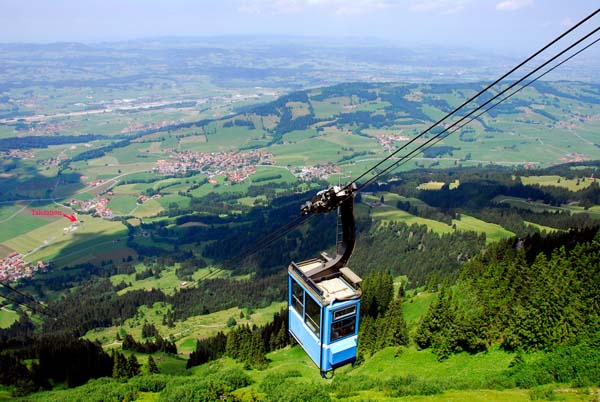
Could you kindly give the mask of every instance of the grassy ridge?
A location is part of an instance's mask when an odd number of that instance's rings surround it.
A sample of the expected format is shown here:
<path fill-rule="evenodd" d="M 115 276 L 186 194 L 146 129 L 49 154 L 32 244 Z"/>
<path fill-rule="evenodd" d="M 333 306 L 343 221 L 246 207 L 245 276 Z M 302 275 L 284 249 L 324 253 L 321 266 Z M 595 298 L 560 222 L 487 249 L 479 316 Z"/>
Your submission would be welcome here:
<path fill-rule="evenodd" d="M 4 329 L 10 327 L 14 322 L 18 320 L 19 316 L 16 312 L 5 307 L 3 307 L 0 311 L 0 328 Z M 4 301 L 5 300 L 0 297 L 0 300 Z"/>
<path fill-rule="evenodd" d="M 119 347 L 120 343 L 117 339 L 117 334 L 122 330 L 132 335 L 135 339 L 140 340 L 144 321 L 154 325 L 164 338 L 172 338 L 176 343 L 179 353 L 186 355 L 195 350 L 197 339 L 213 336 L 219 331 L 228 332 L 226 323 L 232 316 L 240 325 L 244 324 L 261 326 L 272 320 L 273 314 L 279 311 L 284 307 L 286 303 L 274 303 L 267 307 L 250 312 L 244 309 L 232 308 L 205 315 L 194 316 L 182 321 L 176 321 L 173 327 L 166 326 L 163 322 L 163 315 L 172 309 L 170 305 L 163 303 L 155 303 L 152 307 L 142 306 L 138 309 L 136 316 L 125 321 L 124 325 L 91 330 L 83 338 L 100 341 L 107 348 Z M 239 317 L 244 312 L 244 318 Z"/>
<path fill-rule="evenodd" d="M 376 221 L 385 222 L 397 221 L 406 223 L 408 225 L 416 224 L 421 225 L 425 225 L 430 230 L 438 234 L 450 233 L 454 231 L 472 231 L 485 234 L 487 243 L 495 242 L 501 239 L 510 237 L 515 234 L 505 229 L 500 225 L 484 221 L 468 215 L 461 214 L 460 219 L 453 219 L 451 225 L 431 219 L 419 217 L 403 210 L 398 209 L 390 205 L 400 200 L 407 200 L 406 198 L 387 192 L 379 192 L 373 195 L 365 195 L 363 199 L 370 207 L 371 215 Z M 424 205 L 423 201 L 410 199 L 410 202 L 419 205 Z M 382 196 L 385 202 L 384 204 L 379 203 Z M 366 209 L 365 205 L 359 205 L 358 208 Z"/>
<path fill-rule="evenodd" d="M 168 334 L 176 340 L 180 355 L 174 356 L 158 353 L 153 356 L 163 375 L 136 377 L 125 382 L 108 379 L 92 380 L 88 385 L 70 390 L 56 390 L 32 395 L 26 400 L 83 400 L 82 393 L 88 398 L 104 393 L 117 392 L 118 387 L 125 387 L 137 401 L 159 401 L 173 394 L 177 387 L 198 389 L 206 378 L 226 378 L 236 372 L 236 378 L 248 377 L 250 385 L 238 385 L 232 394 L 241 401 L 265 400 L 270 391 L 265 384 L 278 384 L 283 386 L 280 392 L 298 392 L 302 389 L 317 389 L 332 401 L 520 401 L 556 399 L 567 401 L 589 401 L 591 396 L 598 395 L 600 391 L 597 386 L 574 388 L 572 383 L 550 384 L 528 388 L 517 388 L 509 372 L 516 355 L 493 346 L 489 351 L 472 355 L 465 352 L 451 355 L 441 363 L 431 349 L 417 350 L 414 346 L 385 348 L 366 359 L 359 367 L 346 366 L 336 370 L 333 379 L 322 380 L 315 365 L 299 346 L 288 347 L 267 354 L 268 366 L 261 370 L 247 368 L 230 358 L 224 358 L 187 370 L 185 368 L 185 355 L 193 349 L 196 338 L 210 335 L 224 328 L 225 321 L 231 317 L 239 318 L 240 309 L 235 308 L 203 316 L 192 317 L 170 329 L 163 326 L 160 321 L 161 315 L 169 306 L 157 302 L 152 308 L 141 306 L 137 316 L 125 321 L 124 329 L 138 339 L 141 335 L 141 326 L 144 321 L 154 323 L 163 335 Z M 426 292 L 412 292 L 403 304 L 405 320 L 412 327 L 425 313 L 437 294 Z M 279 310 L 284 303 L 276 303 L 241 319 L 237 323 L 262 325 L 271 319 L 273 313 Z M 97 331 L 89 331 L 85 338 L 98 339 L 108 348 L 118 347 L 119 343 L 115 341 L 118 327 Z M 548 351 L 522 355 L 525 367 L 535 367 L 550 355 Z M 145 372 L 148 356 L 135 353 Z M 193 400 L 181 394 L 180 401 Z M 161 384 L 159 388 L 141 384 Z M 269 400 L 309 400 L 305 399 L 274 399 Z"/>
<path fill-rule="evenodd" d="M 496 242 L 502 239 L 513 236 L 515 234 L 505 229 L 501 226 L 497 224 L 487 222 L 467 215 L 462 214 L 459 220 L 454 219 L 452 221 L 457 230 L 468 231 L 474 231 L 480 233 L 484 233 L 486 236 L 486 242 L 491 243 Z"/>
<path fill-rule="evenodd" d="M 29 232 L 42 227 L 50 222 L 46 217 L 32 216 L 31 211 L 32 208 L 41 209 L 49 209 L 47 204 L 34 206 L 30 205 L 24 206 L 18 204 L 7 207 L 5 206 L 0 208 L 0 243 L 8 241 L 15 237 L 27 234 Z M 52 220 L 58 220 L 58 218 L 52 218 Z"/>
<path fill-rule="evenodd" d="M 521 177 L 521 180 L 524 185 L 532 185 L 536 184 L 542 186 L 552 186 L 564 188 L 569 190 L 573 192 L 577 191 L 582 190 L 590 186 L 594 181 L 585 178 L 579 179 L 569 179 L 562 177 L 554 175 L 548 175 L 546 176 L 525 176 Z"/>

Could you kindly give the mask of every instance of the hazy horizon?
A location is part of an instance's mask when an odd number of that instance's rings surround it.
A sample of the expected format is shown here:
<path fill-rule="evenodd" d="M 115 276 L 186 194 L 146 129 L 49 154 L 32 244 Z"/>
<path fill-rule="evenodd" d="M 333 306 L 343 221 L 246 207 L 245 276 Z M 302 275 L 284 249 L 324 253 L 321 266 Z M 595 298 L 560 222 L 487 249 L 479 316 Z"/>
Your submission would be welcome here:
<path fill-rule="evenodd" d="M 176 0 L 168 3 L 157 0 L 104 1 L 100 3 L 89 0 L 62 0 L 57 2 L 0 0 L 3 11 L 0 21 L 4 28 L 0 33 L 0 43 L 40 43 L 73 42 L 89 44 L 163 38 L 269 37 L 328 38 L 335 40 L 352 39 L 385 41 L 396 46 L 427 46 L 460 47 L 500 54 L 523 54 L 539 47 L 594 10 L 590 1 L 584 0 L 565 2 L 557 0 L 393 0 L 228 0 L 218 3 L 200 1 Z M 594 18 L 580 33 L 587 32 L 598 18 Z"/>

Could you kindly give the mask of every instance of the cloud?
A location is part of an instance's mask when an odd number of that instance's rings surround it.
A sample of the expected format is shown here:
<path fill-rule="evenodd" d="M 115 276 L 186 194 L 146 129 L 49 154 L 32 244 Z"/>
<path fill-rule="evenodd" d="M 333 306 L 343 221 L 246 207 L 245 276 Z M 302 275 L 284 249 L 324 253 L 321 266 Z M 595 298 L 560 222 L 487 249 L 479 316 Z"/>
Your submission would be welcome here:
<path fill-rule="evenodd" d="M 327 12 L 339 15 L 358 15 L 395 7 L 399 5 L 399 1 L 389 0 L 243 0 L 241 4 L 238 8 L 238 11 L 245 14 L 288 14 L 304 12 Z"/>
<path fill-rule="evenodd" d="M 456 13 L 464 9 L 472 0 L 414 0 L 409 7 L 411 11 L 420 12 L 434 12 L 444 14 L 451 14 Z"/>
<path fill-rule="evenodd" d="M 505 0 L 498 3 L 497 2 L 496 8 L 497 10 L 502 11 L 513 11 L 518 10 L 522 8 L 531 6 L 533 4 L 533 0 Z"/>
<path fill-rule="evenodd" d="M 572 27 L 574 24 L 573 20 L 569 17 L 566 18 L 561 21 L 561 26 L 568 27 Z"/>
<path fill-rule="evenodd" d="M 354 16 L 380 12 L 392 9 L 401 9 L 407 12 L 446 14 L 454 14 L 464 9 L 476 0 L 238 0 L 238 11 L 245 14 L 290 14 L 308 12 Z M 534 0 L 507 0 L 502 3 L 524 3 L 530 2 Z"/>
<path fill-rule="evenodd" d="M 245 2 L 247 3 L 242 4 L 238 7 L 238 11 L 244 14 L 256 15 L 261 14 L 261 8 L 256 4 L 249 2 Z"/>

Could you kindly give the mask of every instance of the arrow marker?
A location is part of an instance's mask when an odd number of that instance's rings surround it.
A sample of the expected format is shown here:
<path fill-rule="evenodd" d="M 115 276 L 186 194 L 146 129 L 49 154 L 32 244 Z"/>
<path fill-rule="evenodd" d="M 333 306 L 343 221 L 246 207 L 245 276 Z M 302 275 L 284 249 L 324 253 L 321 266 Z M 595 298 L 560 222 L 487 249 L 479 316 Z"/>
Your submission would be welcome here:
<path fill-rule="evenodd" d="M 74 215 L 73 213 L 71 216 L 70 216 L 63 213 L 63 216 L 68 219 L 72 222 L 78 221 L 77 220 L 77 219 Z"/>

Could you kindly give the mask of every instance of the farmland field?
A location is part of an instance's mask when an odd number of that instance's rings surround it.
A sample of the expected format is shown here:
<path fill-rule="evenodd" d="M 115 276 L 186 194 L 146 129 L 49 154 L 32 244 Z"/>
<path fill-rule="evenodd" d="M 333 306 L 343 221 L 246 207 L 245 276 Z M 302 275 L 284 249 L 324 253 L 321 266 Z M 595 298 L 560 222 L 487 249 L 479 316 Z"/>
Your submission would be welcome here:
<path fill-rule="evenodd" d="M 515 234 L 505 229 L 500 225 L 487 222 L 462 214 L 459 220 L 453 220 L 453 225 L 456 225 L 456 230 L 469 231 L 474 231 L 480 233 L 484 233 L 486 236 L 486 242 L 491 243 L 495 242 L 501 239 L 510 237 Z"/>
<path fill-rule="evenodd" d="M 55 209 L 53 204 L 31 203 L 19 203 L 14 205 L 0 207 L 0 243 L 4 242 L 13 238 L 27 233 L 48 224 L 49 220 L 47 217 L 32 216 L 31 209 Z M 63 218 L 61 217 L 57 218 L 53 218 L 50 220 L 58 220 Z M 64 209 L 65 213 L 68 210 Z"/>
<path fill-rule="evenodd" d="M 584 189 L 590 186 L 596 180 L 584 177 L 576 179 L 567 179 L 563 177 L 552 175 L 547 176 L 525 176 L 521 177 L 522 183 L 528 185 L 536 184 L 542 186 L 552 186 L 559 187 L 567 189 L 571 191 L 579 191 Z"/>
<path fill-rule="evenodd" d="M 391 222 L 393 221 L 402 222 L 410 226 L 411 224 L 424 225 L 429 229 L 438 234 L 449 233 L 453 231 L 452 227 L 441 222 L 434 220 L 415 216 L 407 212 L 401 210 L 378 207 L 378 209 L 372 213 L 373 219 L 385 222 Z"/>
<path fill-rule="evenodd" d="M 18 320 L 18 315 L 16 312 L 9 309 L 5 307 L 3 307 L 0 311 L 0 329 L 2 329 L 10 327 L 14 322 Z M 4 299 L 3 302 L 7 302 Z"/>
<path fill-rule="evenodd" d="M 124 325 L 120 327 L 111 327 L 89 331 L 84 337 L 93 340 L 97 340 L 106 345 L 114 344 L 118 332 L 122 328 L 136 339 L 140 340 L 143 323 L 147 322 L 155 325 L 163 337 L 175 339 L 180 354 L 188 354 L 195 349 L 195 343 L 196 339 L 212 336 L 221 331 L 229 331 L 225 324 L 230 317 L 234 317 L 239 325 L 247 324 L 254 325 L 264 325 L 272 319 L 273 314 L 284 308 L 284 303 L 274 303 L 270 306 L 253 311 L 249 316 L 244 309 L 232 308 L 209 314 L 191 317 L 183 321 L 177 321 L 174 327 L 170 328 L 163 323 L 163 314 L 172 308 L 164 303 L 157 303 L 150 308 L 144 306 L 140 307 L 136 316 L 125 321 Z M 240 318 L 241 313 L 244 313 L 244 318 Z"/>
<path fill-rule="evenodd" d="M 70 227 L 70 222 L 62 217 L 42 227 L 4 242 L 5 245 L 27 255 L 26 259 L 30 261 L 44 260 L 55 258 L 55 262 L 60 266 L 80 257 L 89 257 L 90 251 L 101 253 L 105 251 L 107 247 L 111 247 L 126 236 L 126 228 L 119 222 L 112 222 L 86 216 L 81 217 L 76 230 L 71 232 L 66 232 L 63 228 Z"/>
<path fill-rule="evenodd" d="M 346 84 L 300 91 L 270 102 L 278 92 L 241 89 L 234 95 L 205 82 L 186 83 L 183 88 L 166 90 L 165 100 L 147 104 L 135 100 L 133 87 L 116 89 L 106 94 L 89 87 L 80 92 L 89 96 L 90 109 L 69 104 L 79 97 L 67 88 L 34 88 L 44 97 L 34 107 L 41 113 L 57 114 L 52 118 L 24 116 L 22 124 L 41 138 L 51 138 L 53 130 L 62 129 L 71 142 L 29 146 L 14 158 L 3 160 L 3 191 L 0 195 L 0 253 L 6 255 L 13 251 L 25 254 L 27 261 L 52 260 L 57 267 L 90 261 L 96 264 L 113 255 L 123 258 L 139 255 L 134 248 L 174 252 L 194 250 L 201 255 L 213 239 L 195 244 L 175 244 L 172 240 L 182 233 L 203 237 L 206 230 L 224 230 L 208 218 L 239 219 L 254 208 L 268 208 L 274 197 L 321 189 L 325 182 L 337 184 L 359 175 L 402 146 L 415 147 L 427 140 L 416 136 L 447 109 L 481 88 L 479 83 L 459 83 L 454 89 L 438 84 Z M 401 183 L 403 173 L 416 169 L 451 170 L 472 167 L 540 168 L 566 162 L 587 163 L 568 175 L 535 173 L 518 175 L 523 185 L 556 186 L 576 192 L 594 185 L 594 159 L 600 159 L 600 149 L 589 145 L 599 123 L 592 117 L 600 112 L 594 89 L 585 83 L 533 84 L 499 109 L 466 126 L 429 149 L 406 161 L 393 154 L 390 171 Z M 469 231 L 486 234 L 487 244 L 517 234 L 512 230 L 462 210 L 459 214 L 425 203 L 418 193 L 462 189 L 462 181 L 455 176 L 439 179 L 431 171 L 404 195 L 388 191 L 366 195 L 356 211 L 378 223 L 398 222 L 421 225 L 438 234 Z M 539 200 L 497 195 L 493 201 L 494 208 L 509 207 L 532 212 L 560 211 L 600 218 L 598 206 L 574 203 L 549 205 Z M 74 199 L 93 203 L 104 198 L 109 200 L 107 207 L 115 221 L 80 213 L 74 227 L 64 218 L 38 218 L 27 213 L 30 208 L 55 208 L 70 214 L 73 210 L 64 206 Z M 269 155 L 264 160 L 215 166 L 199 165 L 188 171 L 161 171 L 158 164 L 181 163 L 210 155 L 224 162 L 233 155 L 254 153 Z M 179 286 L 174 272 L 166 272 L 158 286 L 165 289 Z M 215 94 L 231 94 L 211 101 L 198 99 L 193 88 Z M 552 222 L 534 222 L 525 224 L 531 230 L 553 231 Z M 251 167 L 239 183 L 230 182 L 230 174 Z M 16 130 L 12 120 L 0 121 L 4 131 Z M 27 97 L 23 89 L 13 89 L 15 102 Z M 143 289 L 151 283 L 129 279 L 135 288 Z M 177 107 L 170 103 L 185 93 L 185 101 Z M 84 132 L 95 133 L 81 141 L 76 138 Z M 157 196 L 138 204 L 138 196 Z M 129 215 L 134 218 L 125 224 L 116 221 Z M 159 225 L 145 233 L 144 225 Z M 234 109 L 238 98 L 242 109 Z"/>

